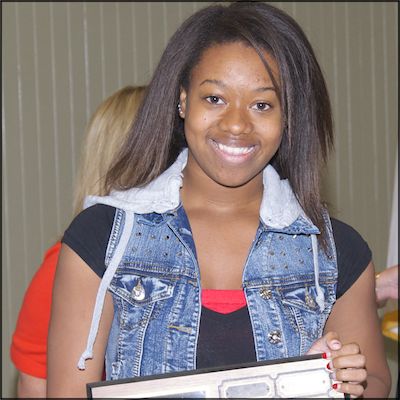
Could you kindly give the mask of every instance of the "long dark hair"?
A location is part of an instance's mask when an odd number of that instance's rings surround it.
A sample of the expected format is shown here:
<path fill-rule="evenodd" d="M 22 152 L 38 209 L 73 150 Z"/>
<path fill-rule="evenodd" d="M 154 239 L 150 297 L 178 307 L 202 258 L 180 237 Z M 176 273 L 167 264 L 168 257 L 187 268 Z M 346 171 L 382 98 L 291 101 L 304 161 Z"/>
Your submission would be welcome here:
<path fill-rule="evenodd" d="M 116 162 L 107 175 L 106 182 L 109 189 L 125 189 L 142 186 L 159 176 L 175 159 L 185 144 L 183 123 L 177 111 L 180 87 L 188 89 L 192 70 L 196 66 L 205 50 L 213 45 L 240 41 L 252 46 L 259 55 L 269 73 L 279 95 L 282 113 L 283 135 L 281 144 L 271 163 L 283 179 L 288 179 L 299 202 L 309 217 L 325 236 L 324 223 L 322 213 L 323 206 L 320 197 L 320 172 L 333 145 L 333 134 L 330 102 L 324 78 L 311 46 L 300 26 L 287 14 L 275 7 L 263 2 L 235 2 L 228 5 L 212 5 L 196 12 L 185 21 L 170 39 L 151 80 L 126 143 Z M 264 50 L 275 59 L 279 68 L 279 84 L 275 81 L 268 63 L 263 55 Z"/>

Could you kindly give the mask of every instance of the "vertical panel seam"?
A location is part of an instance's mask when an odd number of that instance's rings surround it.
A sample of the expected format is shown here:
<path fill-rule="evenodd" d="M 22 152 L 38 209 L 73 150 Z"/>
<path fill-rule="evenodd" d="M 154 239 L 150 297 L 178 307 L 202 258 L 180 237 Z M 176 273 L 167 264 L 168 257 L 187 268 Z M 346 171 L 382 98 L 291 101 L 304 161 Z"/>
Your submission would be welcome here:
<path fill-rule="evenodd" d="M 148 58 L 149 64 L 149 69 L 148 73 L 152 73 L 150 72 L 153 71 L 153 40 L 152 27 L 151 8 L 151 3 L 147 1 L 146 5 L 147 5 L 148 33 L 149 53 L 148 52 L 149 60 Z"/>
<path fill-rule="evenodd" d="M 167 31 L 168 33 L 167 27 L 168 21 L 166 7 L 166 3 L 165 0 L 162 4 L 163 16 L 164 23 L 163 30 L 164 35 L 163 42 L 163 47 L 165 50 L 165 48 L 167 44 Z"/>
<path fill-rule="evenodd" d="M 100 9 L 100 36 L 101 40 L 100 49 L 101 55 L 100 53 L 101 59 L 101 66 L 102 86 L 102 98 L 104 99 L 106 96 L 106 88 L 105 67 L 105 59 L 104 38 L 104 13 L 103 4 L 101 1 L 99 5 Z"/>
<path fill-rule="evenodd" d="M 17 2 L 15 6 L 16 38 L 17 73 L 17 82 L 18 114 L 19 131 L 18 133 L 19 141 L 20 160 L 21 170 L 21 193 L 22 213 L 23 249 L 23 253 L 24 264 L 23 268 L 24 272 L 25 286 L 28 281 L 27 265 L 28 267 L 27 256 L 27 234 L 26 229 L 27 221 L 26 198 L 26 188 L 25 165 L 25 153 L 23 137 L 24 130 L 22 96 L 23 98 L 22 87 L 22 79 L 21 56 L 19 24 L 19 5 Z"/>
<path fill-rule="evenodd" d="M 382 42 L 383 50 L 383 82 L 384 96 L 383 100 L 384 104 L 384 128 L 385 136 L 386 170 L 386 180 L 387 188 L 391 188 L 390 179 L 391 172 L 390 169 L 390 143 L 389 139 L 390 135 L 389 128 L 389 111 L 388 96 L 389 92 L 388 87 L 388 64 L 387 59 L 388 55 L 387 46 L 387 27 L 386 8 L 384 8 L 382 14 L 383 38 L 383 44 Z M 390 198 L 388 195 L 387 200 L 387 206 L 390 210 Z"/>
<path fill-rule="evenodd" d="M 354 204 L 353 187 L 353 173 L 352 156 L 353 152 L 352 145 L 352 108 L 351 104 L 350 75 L 350 51 L 349 22 L 349 18 L 348 3 L 344 3 L 345 17 L 345 43 L 346 65 L 346 91 L 347 113 L 347 124 L 348 132 L 347 136 L 348 152 L 348 158 L 349 168 L 348 172 L 349 176 L 348 183 L 349 187 L 350 207 L 350 215 L 353 215 Z"/>
<path fill-rule="evenodd" d="M 10 242 L 9 237 L 10 228 L 9 219 L 9 198 L 10 192 L 7 190 L 3 191 L 4 220 L 4 224 L 1 231 L 5 231 L 3 235 L 4 245 L 4 252 L 6 264 L 3 268 L 5 267 L 5 281 L 7 285 L 6 290 L 8 304 L 12 305 L 11 287 L 12 288 L 10 268 L 11 268 Z M 8 189 L 7 157 L 6 126 L 4 90 L 4 86 L 2 86 L 2 141 L 3 139 L 2 148 L 3 179 L 2 186 Z M 12 329 L 12 318 L 11 313 L 12 307 L 8 306 L 6 310 L 6 314 L 7 322 L 5 326 L 9 328 L 3 330 L 7 334 L 9 329 Z M 4 80 L 4 69 L 2 69 L 2 77 Z"/>
<path fill-rule="evenodd" d="M 44 219 L 44 205 L 43 198 L 44 194 L 43 185 L 43 180 L 42 173 L 43 175 L 42 156 L 42 144 L 41 135 L 42 137 L 41 127 L 40 100 L 39 77 L 38 72 L 39 68 L 38 63 L 38 50 L 37 29 L 37 25 L 36 4 L 32 2 L 33 28 L 33 48 L 34 60 L 35 102 L 36 120 L 37 140 L 38 170 L 39 203 L 39 220 L 40 218 L 39 226 L 41 246 L 41 250 L 43 253 L 45 249 L 44 246 L 44 227 L 43 223 Z"/>
<path fill-rule="evenodd" d="M 89 63 L 88 46 L 88 36 L 87 13 L 87 8 L 85 2 L 83 2 L 83 20 L 84 42 L 84 59 L 85 79 L 85 83 L 86 105 L 86 121 L 89 121 L 91 112 L 90 103 L 90 95 L 89 97 L 90 91 Z"/>
<path fill-rule="evenodd" d="M 75 183 L 76 181 L 76 168 L 75 161 L 76 163 L 75 145 L 76 147 L 75 138 L 75 127 L 74 120 L 75 122 L 74 101 L 74 93 L 72 71 L 73 67 L 72 56 L 71 30 L 70 4 L 69 2 L 66 3 L 67 9 L 67 38 L 68 60 L 68 72 L 69 88 L 69 92 L 70 122 L 71 147 L 72 169 L 72 175 Z"/>
<path fill-rule="evenodd" d="M 132 25 L 133 45 L 133 64 L 134 72 L 133 70 L 134 82 L 136 86 L 137 84 L 138 77 L 137 56 L 137 36 L 135 30 L 135 14 L 136 16 L 135 9 L 135 4 L 133 1 L 131 4 L 131 10 L 132 22 L 131 27 Z"/>
<path fill-rule="evenodd" d="M 120 18 L 119 13 L 120 11 L 118 2 L 115 3 L 116 23 L 116 38 L 117 44 L 116 42 L 117 58 L 117 69 L 118 83 L 118 87 L 121 88 L 122 86 L 122 75 L 121 67 L 122 69 L 121 56 L 121 44 L 120 23 Z"/>
<path fill-rule="evenodd" d="M 337 31 L 337 25 L 336 27 L 337 19 L 337 10 L 336 5 L 333 1 L 332 5 L 333 9 L 333 56 L 334 88 L 334 104 L 335 108 L 336 116 L 339 117 L 339 105 L 338 98 L 339 100 L 338 85 L 338 70 Z M 341 193 L 340 163 L 340 136 L 337 131 L 337 126 L 335 121 L 335 156 L 336 164 L 335 162 L 336 178 L 336 207 L 339 208 Z"/>
<path fill-rule="evenodd" d="M 377 206 L 378 206 L 379 192 L 378 194 L 379 188 L 377 184 L 378 182 L 378 169 L 377 144 L 377 140 L 376 136 L 377 132 L 376 102 L 376 72 L 375 57 L 376 59 L 375 50 L 375 28 L 373 12 L 373 4 L 369 2 L 370 32 L 370 51 L 371 73 L 371 86 L 372 108 L 372 127 L 373 159 L 373 184 L 374 192 L 373 196 Z M 376 213 L 378 212 L 378 207 L 375 207 Z M 379 218 L 377 218 L 378 223 Z"/>
<path fill-rule="evenodd" d="M 56 79 L 56 75 L 55 71 L 56 69 L 55 54 L 54 31 L 54 12 L 53 8 L 54 4 L 51 2 L 49 3 L 50 11 L 50 26 L 51 68 L 52 94 L 53 100 L 52 104 L 53 112 L 53 132 L 54 140 L 55 162 L 55 170 L 56 180 L 55 184 L 56 190 L 56 210 L 57 214 L 56 218 L 57 226 L 57 232 L 59 233 L 61 229 L 60 216 L 60 170 L 59 161 L 58 120 L 57 100 Z"/>

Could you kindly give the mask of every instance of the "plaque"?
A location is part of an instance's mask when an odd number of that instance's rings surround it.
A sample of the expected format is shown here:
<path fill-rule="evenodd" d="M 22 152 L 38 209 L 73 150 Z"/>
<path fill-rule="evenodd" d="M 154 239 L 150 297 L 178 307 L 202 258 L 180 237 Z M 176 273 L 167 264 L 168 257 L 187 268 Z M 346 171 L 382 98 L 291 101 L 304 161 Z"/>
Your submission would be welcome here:
<path fill-rule="evenodd" d="M 334 382 L 330 376 L 330 371 L 326 368 L 328 361 L 319 354 L 315 355 L 236 365 L 232 365 L 227 367 L 168 373 L 158 375 L 138 377 L 111 381 L 104 381 L 87 384 L 87 390 L 88 398 L 220 398 L 344 398 L 343 394 L 331 389 Z"/>

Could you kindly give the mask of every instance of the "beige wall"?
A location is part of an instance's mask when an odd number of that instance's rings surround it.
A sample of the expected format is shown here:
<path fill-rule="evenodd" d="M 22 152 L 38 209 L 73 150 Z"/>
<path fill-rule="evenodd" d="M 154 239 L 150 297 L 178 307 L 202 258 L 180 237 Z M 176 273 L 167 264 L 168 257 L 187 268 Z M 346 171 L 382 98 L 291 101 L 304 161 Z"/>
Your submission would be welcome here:
<path fill-rule="evenodd" d="M 72 189 L 79 159 L 80 146 L 86 122 L 101 100 L 124 85 L 146 83 L 168 39 L 183 19 L 206 4 L 202 2 L 171 3 L 123 2 L 66 3 L 44 2 L 7 2 L 2 5 L 3 44 L 2 49 L 2 77 L 3 203 L 2 207 L 3 319 L 3 396 L 13 396 L 15 371 L 8 358 L 10 341 L 25 289 L 42 259 L 43 253 L 62 233 L 71 217 Z M 279 2 L 275 4 L 294 16 L 309 36 L 326 76 L 331 95 L 336 129 L 336 153 L 331 159 L 323 190 L 332 206 L 333 213 L 359 230 L 372 248 L 377 269 L 385 267 L 397 141 L 397 4 L 384 2 L 356 3 L 321 3 Z M 392 348 L 387 351 L 393 368 L 396 364 Z"/>

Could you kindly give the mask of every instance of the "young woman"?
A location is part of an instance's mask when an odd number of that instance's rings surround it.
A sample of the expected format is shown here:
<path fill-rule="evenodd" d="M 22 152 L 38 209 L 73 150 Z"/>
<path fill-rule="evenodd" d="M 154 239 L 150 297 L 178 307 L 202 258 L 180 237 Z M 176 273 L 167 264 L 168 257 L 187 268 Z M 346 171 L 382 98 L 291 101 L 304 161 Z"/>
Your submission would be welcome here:
<path fill-rule="evenodd" d="M 201 10 L 186 20 L 169 41 L 154 75 L 122 152 L 106 176 L 111 195 L 88 197 L 83 211 L 65 232 L 55 282 L 48 351 L 48 397 L 84 397 L 86 383 L 100 380 L 105 359 L 107 379 L 117 379 L 259 360 L 269 360 L 325 351 L 335 382 L 334 389 L 354 396 L 383 397 L 389 393 L 390 382 L 376 310 L 374 287 L 374 269 L 369 248 L 355 231 L 341 222 L 330 219 L 319 195 L 319 172 L 333 143 L 329 100 L 322 74 L 308 41 L 295 21 L 273 6 L 259 2 L 236 2 L 228 6 L 214 5 Z"/>
<path fill-rule="evenodd" d="M 46 397 L 46 365 L 47 335 L 49 323 L 53 282 L 58 258 L 62 243 L 56 242 L 45 254 L 43 262 L 33 278 L 26 292 L 17 322 L 16 329 L 13 335 L 10 353 L 13 362 L 19 372 L 18 381 L 18 396 L 22 398 L 35 397 Z M 86 135 L 81 154 L 81 163 L 74 195 L 74 215 L 78 215 L 82 210 L 85 197 L 89 194 L 106 195 L 107 191 L 105 187 L 105 175 L 115 154 L 119 151 L 131 125 L 146 87 L 137 87 L 127 86 L 114 93 L 100 104 L 93 115 L 87 127 Z"/>

